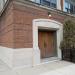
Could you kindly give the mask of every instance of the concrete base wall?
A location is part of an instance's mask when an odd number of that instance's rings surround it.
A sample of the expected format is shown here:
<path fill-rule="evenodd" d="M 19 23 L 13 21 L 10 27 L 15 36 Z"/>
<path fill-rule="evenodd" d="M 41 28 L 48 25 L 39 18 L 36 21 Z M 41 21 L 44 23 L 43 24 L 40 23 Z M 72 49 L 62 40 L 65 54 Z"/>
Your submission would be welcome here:
<path fill-rule="evenodd" d="M 27 66 L 31 67 L 33 63 L 33 48 L 23 48 L 21 49 L 15 49 L 13 52 L 13 67 L 24 67 L 22 66 L 29 67 Z"/>
<path fill-rule="evenodd" d="M 13 61 L 12 63 L 13 57 L 13 49 L 9 48 L 3 47 L 0 46 L 0 59 L 6 63 L 11 67 L 12 67 L 12 65 Z"/>
<path fill-rule="evenodd" d="M 12 68 L 15 67 L 13 68 L 17 67 L 28 66 L 32 66 L 32 60 L 33 62 L 32 58 L 33 60 L 32 55 L 33 50 L 34 49 L 30 48 L 16 49 L 8 48 L 4 47 L 0 47 L 0 59 L 6 63 L 6 64 Z"/>

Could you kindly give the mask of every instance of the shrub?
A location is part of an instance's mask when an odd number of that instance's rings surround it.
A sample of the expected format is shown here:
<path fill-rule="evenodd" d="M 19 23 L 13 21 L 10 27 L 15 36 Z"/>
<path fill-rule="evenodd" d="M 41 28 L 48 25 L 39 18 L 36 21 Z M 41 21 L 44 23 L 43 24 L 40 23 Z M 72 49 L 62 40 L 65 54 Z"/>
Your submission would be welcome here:
<path fill-rule="evenodd" d="M 63 28 L 63 40 L 60 45 L 61 50 L 66 49 L 73 49 L 74 48 L 75 50 L 75 23 L 73 21 L 69 20 L 65 22 Z"/>

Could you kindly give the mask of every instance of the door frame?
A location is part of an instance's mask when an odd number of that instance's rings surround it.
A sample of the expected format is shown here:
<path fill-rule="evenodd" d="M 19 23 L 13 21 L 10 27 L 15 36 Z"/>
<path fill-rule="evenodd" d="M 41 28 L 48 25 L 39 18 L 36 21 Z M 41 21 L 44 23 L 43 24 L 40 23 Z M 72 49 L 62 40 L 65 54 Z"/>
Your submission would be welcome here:
<path fill-rule="evenodd" d="M 33 22 L 33 64 L 34 66 L 40 64 L 41 60 L 40 56 L 40 52 L 38 44 L 38 30 L 41 29 L 51 30 L 55 30 L 56 32 L 57 48 L 57 56 L 60 60 L 61 58 L 61 51 L 59 47 L 60 45 L 60 43 L 63 39 L 63 24 L 62 24 L 59 22 L 54 20 L 46 19 L 34 19 Z"/>

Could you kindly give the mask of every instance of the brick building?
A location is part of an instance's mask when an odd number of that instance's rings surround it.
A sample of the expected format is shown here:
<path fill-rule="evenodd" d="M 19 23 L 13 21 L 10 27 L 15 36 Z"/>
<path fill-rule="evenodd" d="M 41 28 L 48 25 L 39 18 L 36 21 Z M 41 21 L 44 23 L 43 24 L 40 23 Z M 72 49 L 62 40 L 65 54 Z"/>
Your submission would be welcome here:
<path fill-rule="evenodd" d="M 0 59 L 1 59 L 11 67 L 14 67 L 31 66 L 29 67 L 33 66 L 46 62 L 47 62 L 51 60 L 61 60 L 61 51 L 59 47 L 60 45 L 60 43 L 63 39 L 63 23 L 68 19 L 75 20 L 74 13 L 75 15 L 75 6 L 74 2 L 66 0 L 67 1 L 63 0 L 4 0 L 3 5 L 2 3 L 1 5 L 2 7 L 0 9 L 1 13 L 0 11 Z"/>

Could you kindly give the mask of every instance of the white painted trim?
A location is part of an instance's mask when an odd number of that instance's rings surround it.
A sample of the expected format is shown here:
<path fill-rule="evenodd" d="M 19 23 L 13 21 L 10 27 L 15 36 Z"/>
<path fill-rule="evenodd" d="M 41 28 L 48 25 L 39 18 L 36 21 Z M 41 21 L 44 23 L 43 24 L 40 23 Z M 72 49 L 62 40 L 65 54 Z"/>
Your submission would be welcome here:
<path fill-rule="evenodd" d="M 61 10 L 61 0 L 57 0 L 57 9 L 60 10 Z"/>
<path fill-rule="evenodd" d="M 62 42 L 63 36 L 63 25 L 59 22 L 53 20 L 47 19 L 34 19 L 33 22 L 33 56 L 34 54 L 33 59 L 33 63 L 34 67 L 36 64 L 40 64 L 40 51 L 38 45 L 38 31 L 39 27 L 41 29 L 43 29 L 56 30 L 57 38 L 57 46 L 58 58 L 62 59 L 61 58 L 61 51 L 59 47 L 60 45 L 61 40 Z"/>

